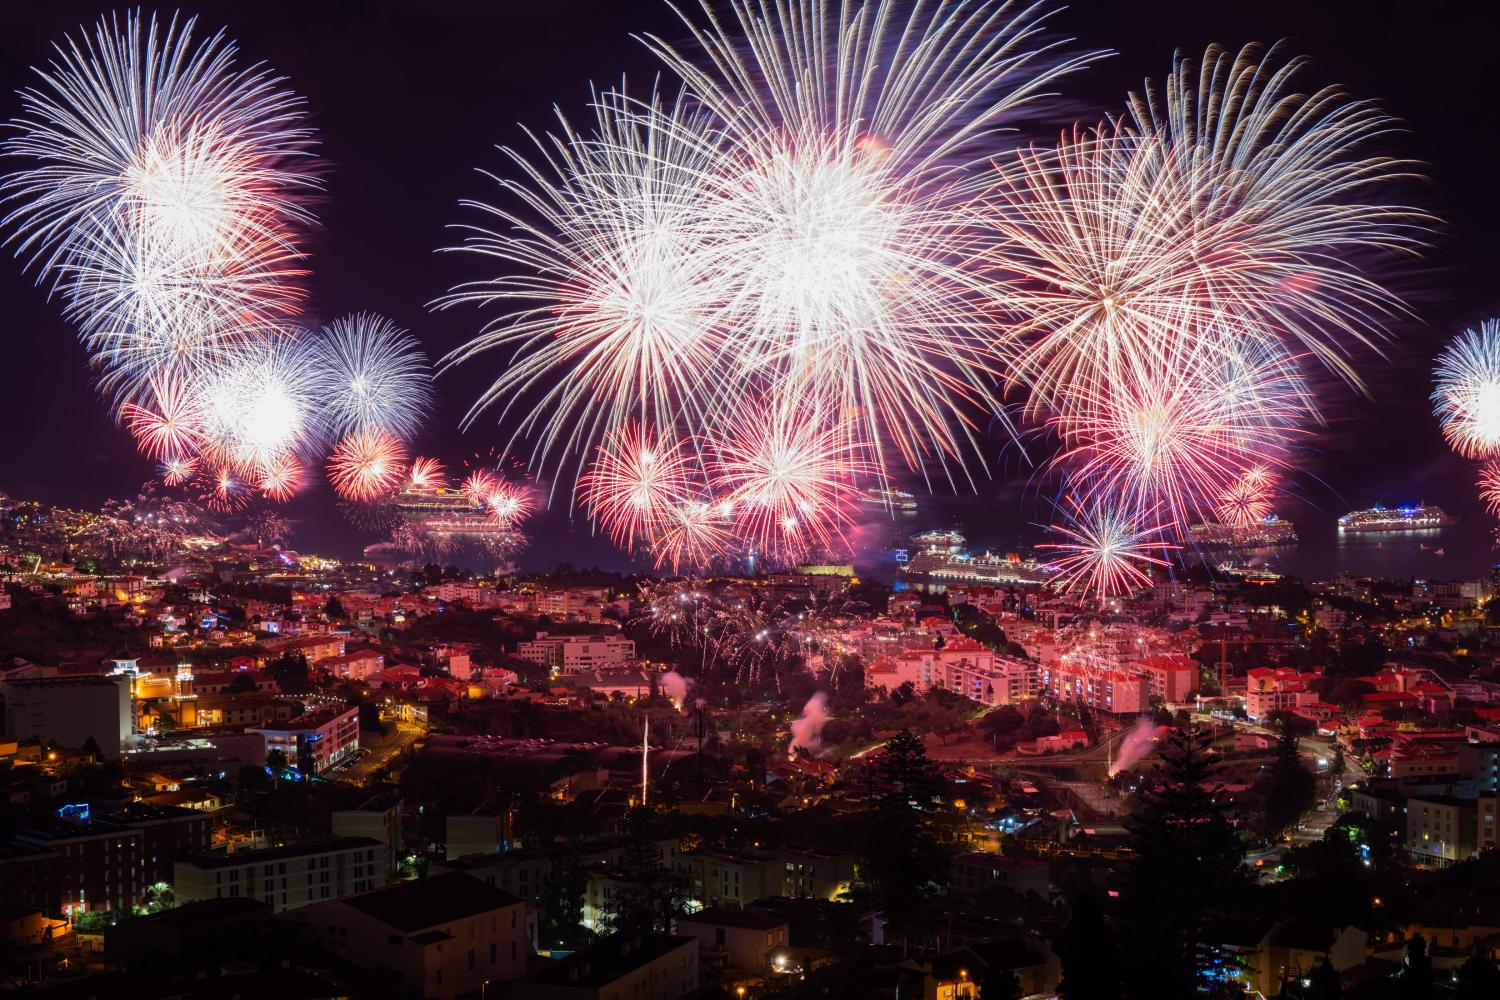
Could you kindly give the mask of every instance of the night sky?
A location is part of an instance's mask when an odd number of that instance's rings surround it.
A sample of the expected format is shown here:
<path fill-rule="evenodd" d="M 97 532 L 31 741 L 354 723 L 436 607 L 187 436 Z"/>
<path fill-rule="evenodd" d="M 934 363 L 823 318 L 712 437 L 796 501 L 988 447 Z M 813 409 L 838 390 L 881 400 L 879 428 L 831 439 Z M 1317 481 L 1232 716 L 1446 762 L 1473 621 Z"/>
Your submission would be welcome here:
<path fill-rule="evenodd" d="M 308 100 L 327 170 L 327 190 L 311 240 L 310 323 L 361 310 L 379 311 L 419 335 L 434 360 L 472 335 L 482 318 L 472 307 L 433 314 L 425 306 L 455 282 L 481 276 L 473 261 L 433 252 L 451 240 L 444 227 L 469 218 L 456 204 L 461 197 L 490 198 L 496 188 L 474 168 L 505 169 L 495 145 L 524 141 L 519 124 L 547 129 L 555 104 L 576 121 L 585 119 L 591 80 L 603 89 L 624 76 L 643 89 L 658 69 L 632 31 L 682 37 L 680 25 L 660 0 L 398 0 L 358 2 L 258 0 L 254 3 L 203 2 L 179 8 L 200 15 L 200 36 L 222 25 L 239 44 L 242 62 L 264 60 Z M 1336 514 L 1375 502 L 1426 499 L 1471 519 L 1483 516 L 1473 496 L 1473 467 L 1448 453 L 1426 405 L 1431 357 L 1459 329 L 1500 313 L 1500 204 L 1494 195 L 1500 154 L 1500 86 L 1494 73 L 1495 22 L 1486 5 L 1349 2 L 1129 2 L 1079 2 L 1051 22 L 1083 48 L 1111 48 L 1118 54 L 1065 81 L 1066 93 L 1085 122 L 1120 108 L 1126 90 L 1169 71 L 1174 47 L 1199 55 L 1206 44 L 1285 41 L 1313 62 L 1304 84 L 1342 83 L 1407 123 L 1385 151 L 1423 161 L 1432 183 L 1406 193 L 1444 219 L 1427 259 L 1401 276 L 1419 318 L 1392 325 L 1388 357 L 1360 356 L 1374 400 L 1332 383 L 1324 390 L 1328 426 L 1313 439 L 1286 511 L 1304 532 L 1329 530 Z M 111 496 L 130 495 L 152 472 L 92 388 L 84 350 L 43 291 L 9 258 L 0 267 L 0 331 L 5 353 L 3 427 L 0 431 L 0 491 L 94 508 Z M 57 1 L 0 6 L 0 119 L 18 113 L 15 89 L 30 82 L 29 66 L 46 61 L 53 41 L 115 7 Z M 506 357 L 498 351 L 440 378 L 429 430 L 414 446 L 455 466 L 509 438 L 490 418 L 461 433 L 457 422 Z M 1037 518 L 1035 489 L 1004 473 L 974 495 L 933 501 L 929 520 L 1022 527 Z M 343 523 L 327 487 L 319 485 L 288 506 L 298 547 L 347 556 L 375 539 Z M 532 523 L 535 543 L 522 564 L 543 568 L 566 558 L 583 564 L 624 565 L 622 556 L 557 511 Z M 1017 459 L 997 438 L 993 447 L 1000 469 L 1015 471 Z M 144 4 L 169 16 L 177 6 Z"/>

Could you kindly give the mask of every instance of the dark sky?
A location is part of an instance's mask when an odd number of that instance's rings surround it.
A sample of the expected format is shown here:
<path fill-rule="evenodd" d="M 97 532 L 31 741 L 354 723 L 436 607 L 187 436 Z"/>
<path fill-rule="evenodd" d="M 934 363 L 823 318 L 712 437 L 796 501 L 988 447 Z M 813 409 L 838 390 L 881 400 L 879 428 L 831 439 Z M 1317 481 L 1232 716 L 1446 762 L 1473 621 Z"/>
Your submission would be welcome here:
<path fill-rule="evenodd" d="M 359 309 L 384 313 L 419 335 L 434 359 L 472 335 L 480 319 L 473 309 L 431 314 L 424 305 L 458 280 L 477 276 L 470 265 L 434 250 L 448 241 L 444 226 L 462 220 L 458 198 L 491 195 L 494 186 L 473 170 L 504 167 L 495 144 L 521 142 L 518 122 L 545 129 L 555 105 L 581 120 L 592 81 L 606 87 L 624 75 L 643 86 L 657 69 L 631 32 L 681 33 L 663 0 L 396 0 L 364 3 L 327 0 L 184 3 L 209 30 L 224 24 L 247 60 L 269 62 L 309 102 L 329 176 L 313 247 L 310 319 L 322 321 Z M 1377 100 L 1411 129 L 1388 150 L 1426 162 L 1432 185 L 1417 193 L 1445 222 L 1424 265 L 1406 275 L 1420 319 L 1391 326 L 1390 360 L 1364 356 L 1360 365 L 1376 392 L 1370 401 L 1336 385 L 1327 388 L 1329 424 L 1306 459 L 1293 517 L 1325 518 L 1379 500 L 1427 499 L 1476 517 L 1470 466 L 1448 455 L 1427 410 L 1431 355 L 1459 328 L 1500 313 L 1500 205 L 1495 196 L 1496 163 L 1500 163 L 1500 86 L 1493 68 L 1495 26 L 1485 4 L 1302 0 L 1298 2 L 1172 2 L 1083 0 L 1053 22 L 1085 48 L 1113 48 L 1118 55 L 1070 79 L 1066 91 L 1090 120 L 1119 107 L 1126 89 L 1168 71 L 1173 49 L 1283 40 L 1313 61 L 1308 83 L 1345 83 L 1359 96 Z M 82 348 L 60 314 L 13 260 L 0 261 L 0 330 L 6 363 L 0 378 L 0 490 L 87 507 L 130 492 L 152 472 L 93 391 Z M 19 110 L 13 94 L 60 36 L 114 7 L 60 1 L 0 5 L 0 119 Z M 489 419 L 463 434 L 457 421 L 503 359 L 498 353 L 438 381 L 438 407 L 417 450 L 456 464 L 505 442 Z M 373 540 L 342 523 L 327 487 L 315 488 L 291 505 L 300 547 L 346 554 Z M 933 502 L 933 517 L 1022 525 L 1034 518 L 1016 484 Z M 523 561 L 619 562 L 608 547 L 556 513 L 536 525 L 544 540 Z M 168 14 L 178 7 L 146 3 Z"/>

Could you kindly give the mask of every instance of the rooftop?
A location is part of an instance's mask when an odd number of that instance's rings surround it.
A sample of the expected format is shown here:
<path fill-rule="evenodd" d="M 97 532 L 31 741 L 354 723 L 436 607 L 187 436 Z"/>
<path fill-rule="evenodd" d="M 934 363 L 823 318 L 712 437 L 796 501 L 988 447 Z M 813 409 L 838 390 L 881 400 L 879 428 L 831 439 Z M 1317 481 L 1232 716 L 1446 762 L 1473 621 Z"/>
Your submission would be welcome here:
<path fill-rule="evenodd" d="M 696 938 L 678 935 L 657 936 L 640 941 L 615 934 L 549 965 L 526 977 L 523 981 L 544 984 L 566 985 L 578 989 L 597 988 L 607 985 L 627 973 L 684 946 L 697 946 Z"/>
<path fill-rule="evenodd" d="M 346 898 L 340 901 L 387 925 L 408 934 L 433 928 L 437 925 L 523 903 L 519 898 L 460 871 L 393 885 Z"/>
<path fill-rule="evenodd" d="M 203 855 L 181 863 L 191 864 L 203 869 L 227 868 L 250 864 L 323 854 L 368 847 L 381 846 L 381 842 L 369 837 L 342 837 L 307 843 L 225 854 Z"/>

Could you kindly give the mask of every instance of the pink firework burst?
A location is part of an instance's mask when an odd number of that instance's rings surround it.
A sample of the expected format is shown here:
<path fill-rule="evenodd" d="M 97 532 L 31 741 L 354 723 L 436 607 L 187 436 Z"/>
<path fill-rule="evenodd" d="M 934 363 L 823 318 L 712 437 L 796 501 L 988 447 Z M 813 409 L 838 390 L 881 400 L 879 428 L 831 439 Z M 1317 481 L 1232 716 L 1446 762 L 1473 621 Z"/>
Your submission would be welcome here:
<path fill-rule="evenodd" d="M 340 440 L 331 453 L 328 465 L 329 482 L 343 499 L 359 502 L 373 501 L 395 490 L 405 478 L 406 449 L 397 437 L 383 430 L 353 432 Z"/>
<path fill-rule="evenodd" d="M 171 457 L 191 455 L 197 450 L 204 434 L 203 417 L 195 396 L 182 379 L 169 375 L 151 378 L 149 385 L 149 405 L 128 402 L 121 407 L 121 416 L 141 451 L 150 458 L 164 461 Z"/>
<path fill-rule="evenodd" d="M 514 531 L 534 511 L 535 507 L 529 488 L 498 479 L 493 481 L 493 486 L 484 499 L 484 506 L 490 519 L 503 528 Z"/>
<path fill-rule="evenodd" d="M 467 477 L 461 487 L 462 491 L 467 499 L 476 507 L 486 506 L 488 498 L 500 488 L 499 480 L 490 472 L 483 470 L 476 470 Z"/>
<path fill-rule="evenodd" d="M 1479 495 L 1488 512 L 1495 516 L 1500 517 L 1500 460 L 1490 460 L 1482 466 L 1478 482 L 1480 491 Z"/>
<path fill-rule="evenodd" d="M 269 461 L 261 471 L 259 482 L 260 489 L 270 499 L 277 502 L 285 502 L 301 491 L 307 479 L 302 463 L 293 455 L 285 454 L 276 457 Z"/>
<path fill-rule="evenodd" d="M 1213 514 L 1220 495 L 1252 468 L 1273 469 L 1285 466 L 1291 443 L 1299 436 L 1307 388 L 1291 357 L 1225 336 L 1216 340 L 1206 339 L 1143 363 L 1127 378 L 1084 382 L 1074 387 L 1074 412 L 1052 422 L 1067 446 L 1057 459 L 1111 502 L 1127 497 L 1143 509 L 1156 509 L 1180 526 Z"/>
<path fill-rule="evenodd" d="M 1152 511 L 1138 513 L 1129 507 L 1116 507 L 1093 498 L 1085 503 L 1069 496 L 1064 511 L 1066 523 L 1051 525 L 1051 530 L 1065 538 L 1062 542 L 1041 544 L 1037 548 L 1059 553 L 1053 562 L 1059 571 L 1053 582 L 1054 587 L 1068 593 L 1090 594 L 1100 600 L 1121 595 L 1152 583 L 1145 566 L 1169 566 L 1168 561 L 1150 553 L 1171 551 L 1178 547 L 1164 542 L 1163 535 L 1172 525 L 1157 522 Z"/>
<path fill-rule="evenodd" d="M 1265 520 L 1272 512 L 1273 502 L 1278 478 L 1276 474 L 1262 466 L 1254 466 L 1248 470 L 1237 480 L 1225 488 L 1219 495 L 1216 511 L 1220 523 L 1237 527 L 1247 527 Z"/>
<path fill-rule="evenodd" d="M 180 486 L 190 481 L 197 472 L 200 462 L 197 457 L 189 457 L 171 456 L 163 459 L 159 464 L 158 468 L 163 484 L 169 487 Z"/>
<path fill-rule="evenodd" d="M 597 520 L 614 542 L 631 551 L 638 541 L 654 539 L 678 510 L 701 498 L 702 487 L 693 474 L 697 462 L 682 442 L 661 437 L 644 425 L 633 423 L 609 435 L 589 469 L 579 480 L 579 499 L 591 518 Z"/>
<path fill-rule="evenodd" d="M 839 546 L 852 519 L 856 481 L 868 471 L 863 450 L 852 440 L 848 425 L 820 414 L 818 407 L 795 409 L 791 405 L 773 405 L 750 408 L 719 444 L 711 486 L 727 510 L 732 510 L 739 537 L 769 558 L 788 562 L 817 547 L 832 548 Z"/>
<path fill-rule="evenodd" d="M 253 493 L 251 486 L 238 472 L 224 466 L 209 466 L 199 475 L 200 499 L 206 507 L 220 513 L 234 513 L 247 506 Z"/>
<path fill-rule="evenodd" d="M 725 506 L 703 501 L 691 501 L 669 512 L 653 543 L 656 569 L 669 565 L 674 576 L 685 566 L 695 569 L 705 568 L 726 554 L 732 541 L 731 522 Z"/>

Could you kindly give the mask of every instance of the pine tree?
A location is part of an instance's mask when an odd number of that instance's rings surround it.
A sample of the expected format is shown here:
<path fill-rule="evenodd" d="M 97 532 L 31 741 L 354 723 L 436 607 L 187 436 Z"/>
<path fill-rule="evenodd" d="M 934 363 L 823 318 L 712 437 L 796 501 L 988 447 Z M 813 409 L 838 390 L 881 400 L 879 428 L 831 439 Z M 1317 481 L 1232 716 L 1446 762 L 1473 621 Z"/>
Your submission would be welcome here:
<path fill-rule="evenodd" d="M 574 852 L 567 851 L 552 857 L 540 902 L 543 943 L 556 947 L 575 947 L 587 934 L 583 927 L 583 906 L 587 883 L 587 878 Z"/>
<path fill-rule="evenodd" d="M 631 839 L 621 857 L 619 867 L 626 878 L 603 921 L 610 932 L 644 937 L 670 932 L 674 920 L 685 912 L 688 886 L 686 877 L 663 863 L 660 848 L 652 838 L 654 824 L 652 814 L 644 807 L 637 807 L 626 820 Z"/>
<path fill-rule="evenodd" d="M 1167 736 L 1152 784 L 1141 793 L 1137 808 L 1126 820 L 1132 857 L 1126 876 L 1123 926 L 1127 933 L 1127 977 L 1130 993 L 1140 1000 L 1194 995 L 1201 970 L 1210 958 L 1202 951 L 1204 916 L 1242 883 L 1243 848 L 1229 821 L 1213 780 L 1216 769 L 1208 753 L 1213 738 L 1206 729 L 1179 728 Z"/>
<path fill-rule="evenodd" d="M 939 773 L 916 734 L 904 729 L 890 740 L 876 765 L 876 778 L 889 787 L 878 801 L 861 862 L 861 871 L 883 913 L 890 937 L 899 937 L 905 951 L 911 935 L 933 926 L 933 911 L 948 882 L 948 859 L 934 835 L 930 813 L 944 788 Z"/>
<path fill-rule="evenodd" d="M 1061 979 L 1058 989 L 1064 1000 L 1116 1000 L 1120 995 L 1120 979 L 1117 953 L 1110 928 L 1094 895 L 1086 892 L 1079 895 L 1074 901 L 1073 912 L 1060 941 Z"/>

